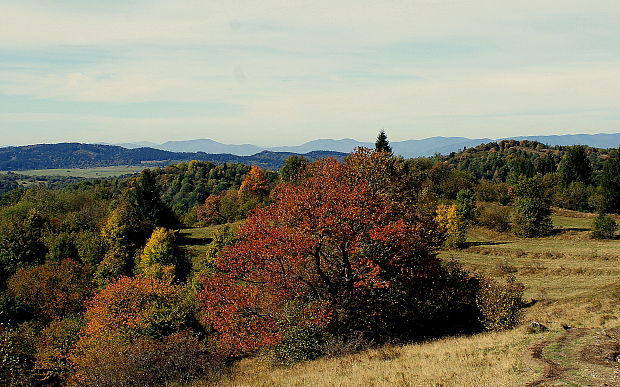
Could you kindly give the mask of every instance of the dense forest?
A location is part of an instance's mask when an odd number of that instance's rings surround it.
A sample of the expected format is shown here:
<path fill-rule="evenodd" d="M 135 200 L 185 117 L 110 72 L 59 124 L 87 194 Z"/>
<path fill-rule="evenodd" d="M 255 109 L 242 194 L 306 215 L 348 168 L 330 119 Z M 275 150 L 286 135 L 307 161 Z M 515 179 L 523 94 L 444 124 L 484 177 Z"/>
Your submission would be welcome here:
<path fill-rule="evenodd" d="M 19 174 L 2 175 L 0 209 L 0 385 L 160 385 L 217 379 L 235 360 L 256 355 L 281 365 L 345 353 L 388 342 L 404 343 L 445 336 L 509 329 L 519 324 L 525 304 L 523 286 L 510 274 L 491 276 L 470 272 L 457 264 L 437 258 L 439 250 L 464 248 L 466 229 L 475 225 L 528 238 L 553 233 L 550 217 L 552 206 L 596 213 L 594 238 L 614 238 L 617 225 L 607 213 L 620 213 L 620 152 L 615 149 L 605 150 L 580 146 L 551 148 L 535 142 L 510 140 L 486 144 L 446 156 L 410 159 L 393 156 L 385 134 L 381 132 L 374 149 L 360 149 L 343 159 L 290 156 L 273 171 L 261 166 L 193 160 L 151 169 L 130 177 L 35 183 L 21 188 Z M 200 253 L 183 247 L 180 229 L 217 226 L 208 247 Z"/>

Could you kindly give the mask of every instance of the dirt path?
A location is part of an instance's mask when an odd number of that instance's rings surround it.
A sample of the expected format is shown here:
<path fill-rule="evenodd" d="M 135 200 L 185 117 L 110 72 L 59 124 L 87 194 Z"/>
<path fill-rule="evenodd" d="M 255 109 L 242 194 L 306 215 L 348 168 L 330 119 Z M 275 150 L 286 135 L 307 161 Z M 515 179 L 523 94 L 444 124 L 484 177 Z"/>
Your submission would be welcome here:
<path fill-rule="evenodd" d="M 573 385 L 586 386 L 620 386 L 620 329 L 608 329 L 573 328 L 569 329 L 553 338 L 536 344 L 530 348 L 532 358 L 536 361 L 544 364 L 543 376 L 537 380 L 527 384 L 528 387 L 541 386 Z"/>

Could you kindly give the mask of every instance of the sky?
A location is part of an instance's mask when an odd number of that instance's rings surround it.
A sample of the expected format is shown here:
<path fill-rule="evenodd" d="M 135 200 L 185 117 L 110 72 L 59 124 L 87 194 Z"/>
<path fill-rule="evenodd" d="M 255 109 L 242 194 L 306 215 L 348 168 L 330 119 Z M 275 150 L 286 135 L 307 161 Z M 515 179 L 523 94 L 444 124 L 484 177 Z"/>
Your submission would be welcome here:
<path fill-rule="evenodd" d="M 140 141 L 154 142 L 206 138 L 229 144 L 251 143 L 262 146 L 294 145 L 318 138 L 350 138 L 372 142 L 381 128 L 392 141 L 441 136 L 462 136 L 471 138 L 584 133 L 619 133 L 620 125 L 620 0 L 374 0 L 253 1 L 177 0 L 0 0 L 0 146 L 73 141 L 118 143 Z"/>

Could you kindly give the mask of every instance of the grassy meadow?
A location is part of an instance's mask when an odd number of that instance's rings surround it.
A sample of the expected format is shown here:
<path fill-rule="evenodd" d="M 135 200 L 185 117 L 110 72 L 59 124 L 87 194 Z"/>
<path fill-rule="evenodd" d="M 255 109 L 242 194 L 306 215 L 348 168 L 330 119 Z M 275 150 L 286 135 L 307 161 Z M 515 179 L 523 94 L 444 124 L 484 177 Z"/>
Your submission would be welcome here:
<path fill-rule="evenodd" d="M 145 169 L 145 166 L 133 166 L 126 165 L 122 166 L 115 166 L 105 167 L 89 168 L 79 169 L 81 168 L 67 169 L 42 169 L 34 170 L 14 171 L 15 173 L 23 175 L 37 177 L 52 176 L 71 177 L 94 178 L 116 177 L 125 175 L 138 173 Z M 1 173 L 7 173 L 5 172 L 0 172 Z"/>
<path fill-rule="evenodd" d="M 553 217 L 555 233 L 547 238 L 519 238 L 507 233 L 500 233 L 477 227 L 469 231 L 469 248 L 443 251 L 440 255 L 443 259 L 457 261 L 470 270 L 493 274 L 511 274 L 525 284 L 525 298 L 528 303 L 521 326 L 513 330 L 462 337 L 449 337 L 428 342 L 405 345 L 389 345 L 355 354 L 303 363 L 290 367 L 274 367 L 257 357 L 241 360 L 216 384 L 224 386 L 521 386 L 587 386 L 620 385 L 620 365 L 615 356 L 620 336 L 620 239 L 605 241 L 591 240 L 589 234 L 593 215 L 557 209 Z M 528 326 L 533 320 L 544 324 L 549 330 L 541 333 L 529 333 Z M 191 230 L 190 234 L 209 236 L 213 228 Z"/>

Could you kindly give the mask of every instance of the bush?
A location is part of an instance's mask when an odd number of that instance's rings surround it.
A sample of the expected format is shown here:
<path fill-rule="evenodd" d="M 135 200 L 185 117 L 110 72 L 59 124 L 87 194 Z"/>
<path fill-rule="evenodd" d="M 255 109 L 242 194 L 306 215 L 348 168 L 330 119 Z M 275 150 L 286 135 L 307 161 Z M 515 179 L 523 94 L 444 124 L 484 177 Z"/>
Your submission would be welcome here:
<path fill-rule="evenodd" d="M 523 284 L 515 281 L 513 277 L 508 277 L 506 280 L 499 281 L 488 278 L 480 278 L 480 287 L 476 301 L 481 314 L 481 322 L 486 330 L 492 331 L 496 331 L 513 328 L 521 322 L 523 315 L 522 310 L 524 303 L 523 296 L 524 288 Z"/>
<path fill-rule="evenodd" d="M 221 371 L 223 362 L 194 337 L 185 330 L 159 339 L 144 337 L 130 343 L 112 342 L 82 360 L 79 372 L 74 375 L 70 382 L 83 386 L 161 386 L 173 384 L 186 385 L 197 379 L 207 379 L 216 375 Z"/>
<path fill-rule="evenodd" d="M 510 208 L 489 203 L 479 207 L 478 224 L 493 230 L 504 232 L 508 230 L 510 225 Z"/>
<path fill-rule="evenodd" d="M 325 341 L 325 335 L 323 330 L 314 326 L 302 327 L 296 326 L 288 329 L 284 334 L 282 341 L 269 352 L 268 356 L 273 363 L 280 365 L 291 365 L 300 362 L 313 360 L 323 355 L 323 345 Z"/>
<path fill-rule="evenodd" d="M 592 238 L 599 239 L 612 239 L 615 237 L 615 233 L 618 227 L 617 223 L 608 215 L 603 213 L 599 213 L 599 215 L 594 219 L 592 229 L 593 227 Z"/>

